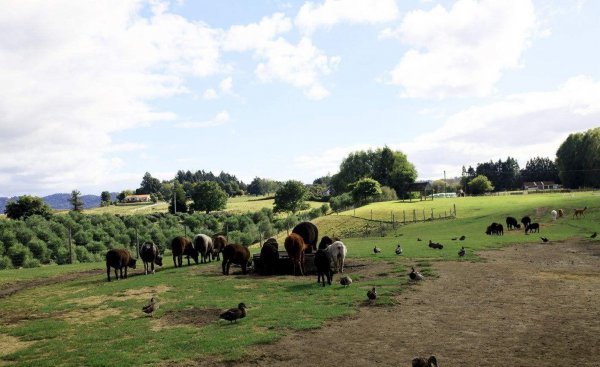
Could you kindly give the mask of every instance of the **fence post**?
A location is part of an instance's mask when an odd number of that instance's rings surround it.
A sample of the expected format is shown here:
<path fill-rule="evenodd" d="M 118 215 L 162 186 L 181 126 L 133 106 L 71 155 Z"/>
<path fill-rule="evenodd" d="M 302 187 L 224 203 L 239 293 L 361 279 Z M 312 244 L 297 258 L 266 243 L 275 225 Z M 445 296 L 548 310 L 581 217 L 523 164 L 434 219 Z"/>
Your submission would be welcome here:
<path fill-rule="evenodd" d="M 69 238 L 69 263 L 72 264 L 73 264 L 72 257 L 72 231 L 70 225 L 69 227 L 69 232 L 68 230 Z"/>
<path fill-rule="evenodd" d="M 454 215 L 456 218 L 456 206 L 457 205 L 453 204 L 454 208 Z"/>
<path fill-rule="evenodd" d="M 405 210 L 403 210 L 403 222 L 404 226 L 406 223 L 406 219 Z"/>
<path fill-rule="evenodd" d="M 373 213 L 372 208 L 370 212 L 370 218 L 372 222 L 373 219 Z"/>
<path fill-rule="evenodd" d="M 427 220 L 425 218 L 425 211 L 423 208 L 423 221 Z"/>
<path fill-rule="evenodd" d="M 431 218 L 433 221 L 434 215 L 434 210 L 432 207 L 431 212 Z"/>
<path fill-rule="evenodd" d="M 416 209 L 413 209 L 413 222 L 416 222 Z"/>

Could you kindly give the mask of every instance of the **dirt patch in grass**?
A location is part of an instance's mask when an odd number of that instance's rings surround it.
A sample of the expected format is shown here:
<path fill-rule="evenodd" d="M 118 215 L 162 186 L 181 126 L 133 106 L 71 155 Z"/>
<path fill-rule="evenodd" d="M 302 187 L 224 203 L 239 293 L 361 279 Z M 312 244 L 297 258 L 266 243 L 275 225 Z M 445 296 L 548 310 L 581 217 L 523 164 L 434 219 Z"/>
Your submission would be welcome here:
<path fill-rule="evenodd" d="M 35 342 L 29 342 L 21 341 L 19 338 L 7 335 L 0 334 L 0 357 L 4 356 L 9 355 L 18 351 L 27 348 Z"/>
<path fill-rule="evenodd" d="M 87 310 L 75 310 L 63 313 L 58 318 L 62 319 L 68 322 L 75 324 L 84 324 L 97 321 L 109 316 L 114 316 L 122 314 L 118 309 L 112 308 L 97 308 L 99 309 Z"/>
<path fill-rule="evenodd" d="M 16 293 L 26 289 L 32 288 L 65 282 L 80 278 L 80 277 L 90 275 L 97 275 L 100 269 L 93 269 L 84 271 L 65 274 L 63 275 L 46 278 L 29 280 L 25 281 L 21 281 L 15 284 L 9 284 L 0 288 L 0 299 L 6 297 L 10 296 Z"/>
<path fill-rule="evenodd" d="M 189 326 L 202 327 L 213 323 L 219 321 L 219 315 L 224 311 L 220 309 L 210 309 L 190 308 L 190 309 L 167 311 L 163 316 L 158 319 L 153 320 L 151 328 L 153 331 L 157 331 L 175 326 Z"/>
<path fill-rule="evenodd" d="M 132 289 L 127 290 L 114 299 L 122 300 L 126 300 L 135 299 L 135 300 L 148 298 L 149 299 L 165 292 L 170 291 L 171 287 L 164 285 L 159 285 L 152 287 L 147 287 Z"/>
<path fill-rule="evenodd" d="M 581 240 L 571 240 L 547 244 L 521 245 L 480 252 L 483 261 L 432 262 L 431 268 L 437 277 L 428 277 L 422 282 L 412 285 L 396 297 L 396 301 L 391 307 L 360 307 L 353 317 L 333 319 L 321 329 L 290 333 L 276 343 L 249 348 L 247 356 L 235 362 L 218 361 L 202 365 L 269 366 L 332 365 L 343 363 L 345 367 L 373 365 L 388 366 L 408 366 L 415 356 L 435 355 L 442 366 L 575 366 L 594 367 L 598 365 L 597 357 L 600 353 L 600 244 Z M 370 278 L 386 271 L 381 267 L 362 274 L 364 284 L 368 284 Z M 312 340 L 312 343 L 299 343 L 298 340 Z"/>

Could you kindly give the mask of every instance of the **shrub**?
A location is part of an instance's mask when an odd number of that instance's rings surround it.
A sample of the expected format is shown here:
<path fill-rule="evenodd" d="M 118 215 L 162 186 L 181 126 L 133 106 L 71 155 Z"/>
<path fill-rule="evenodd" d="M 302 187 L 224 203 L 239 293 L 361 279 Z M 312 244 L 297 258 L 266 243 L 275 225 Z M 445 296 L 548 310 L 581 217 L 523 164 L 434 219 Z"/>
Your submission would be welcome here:
<path fill-rule="evenodd" d="M 23 265 L 24 268 L 31 268 L 40 267 L 41 265 L 40 261 L 38 259 L 32 258 L 28 258 Z"/>
<path fill-rule="evenodd" d="M 11 259 L 7 256 L 0 256 L 0 270 L 13 268 L 12 267 L 12 264 Z"/>
<path fill-rule="evenodd" d="M 31 240 L 27 245 L 32 254 L 34 258 L 46 264 L 49 260 L 49 252 L 46 243 L 41 240 L 36 238 Z"/>
<path fill-rule="evenodd" d="M 7 254 L 11 261 L 14 267 L 22 267 L 29 258 L 31 258 L 31 253 L 28 248 L 21 244 L 16 244 L 9 249 Z"/>

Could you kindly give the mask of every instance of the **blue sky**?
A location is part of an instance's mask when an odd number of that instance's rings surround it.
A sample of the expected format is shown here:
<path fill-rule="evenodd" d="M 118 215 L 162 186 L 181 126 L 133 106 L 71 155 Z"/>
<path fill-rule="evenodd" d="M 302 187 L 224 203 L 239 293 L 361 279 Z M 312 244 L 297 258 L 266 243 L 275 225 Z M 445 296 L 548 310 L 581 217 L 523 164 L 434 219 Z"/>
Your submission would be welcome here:
<path fill-rule="evenodd" d="M 600 126 L 600 3 L 596 1 L 460 0 L 456 1 L 348 0 L 287 1 L 149 1 L 133 0 L 77 1 L 0 1 L 0 196 L 28 194 L 41 195 L 78 189 L 84 194 L 137 188 L 145 171 L 161 179 L 171 179 L 179 169 L 233 173 L 248 184 L 255 176 L 280 180 L 297 179 L 307 183 L 327 173 L 336 173 L 342 159 L 351 151 L 385 146 L 403 151 L 416 166 L 420 179 L 460 176 L 462 166 L 514 156 L 523 168 L 530 157 L 553 156 L 567 134 Z"/>

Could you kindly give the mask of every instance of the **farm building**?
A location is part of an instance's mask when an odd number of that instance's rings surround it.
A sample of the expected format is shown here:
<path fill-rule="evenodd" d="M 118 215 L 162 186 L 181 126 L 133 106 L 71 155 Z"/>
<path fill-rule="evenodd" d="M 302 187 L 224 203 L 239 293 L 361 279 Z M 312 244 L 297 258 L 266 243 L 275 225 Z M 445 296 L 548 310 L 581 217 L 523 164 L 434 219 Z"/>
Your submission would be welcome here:
<path fill-rule="evenodd" d="M 539 181 L 535 182 L 524 182 L 523 185 L 523 189 L 526 190 L 534 191 L 539 190 L 545 190 L 560 189 L 561 185 L 557 184 L 553 181 Z"/>
<path fill-rule="evenodd" d="M 132 203 L 147 202 L 151 202 L 151 196 L 148 194 L 144 194 L 140 195 L 129 195 L 124 198 L 124 202 L 127 203 Z"/>

